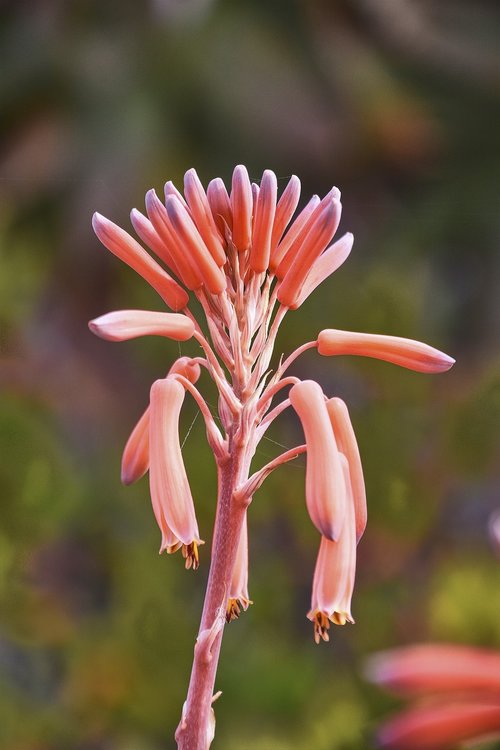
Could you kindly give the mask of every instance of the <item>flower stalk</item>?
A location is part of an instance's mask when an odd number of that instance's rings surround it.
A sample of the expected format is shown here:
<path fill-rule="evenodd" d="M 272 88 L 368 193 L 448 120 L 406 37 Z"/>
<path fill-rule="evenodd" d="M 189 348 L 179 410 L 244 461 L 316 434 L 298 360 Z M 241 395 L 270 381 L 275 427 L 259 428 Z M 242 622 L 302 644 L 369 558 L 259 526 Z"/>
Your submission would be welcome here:
<path fill-rule="evenodd" d="M 422 372 L 443 372 L 454 363 L 447 355 L 410 339 L 326 330 L 272 366 L 276 337 L 287 312 L 300 306 L 314 289 L 348 258 L 353 241 L 349 233 L 330 246 L 341 217 L 340 191 L 334 187 L 322 200 L 315 195 L 293 221 L 300 195 L 300 181 L 293 175 L 279 199 L 275 173 L 266 170 L 259 185 L 251 184 L 245 166 L 234 169 L 230 194 L 217 177 L 205 191 L 194 169 L 185 173 L 184 196 L 169 181 L 165 186 L 165 203 L 151 189 L 146 196 L 146 216 L 133 208 L 130 219 L 137 233 L 164 265 L 165 269 L 129 234 L 97 213 L 92 224 L 103 245 L 142 276 L 158 293 L 172 313 L 125 310 L 101 316 L 89 324 L 93 333 L 108 340 L 121 341 L 145 335 L 163 336 L 178 341 L 194 340 L 202 348 L 203 357 L 181 357 L 151 388 L 150 404 L 127 440 L 122 463 L 122 480 L 129 485 L 149 471 L 153 511 L 162 535 L 161 553 L 182 550 L 186 568 L 196 569 L 200 561 L 198 547 L 202 542 L 178 434 L 179 417 L 186 391 L 194 398 L 204 418 L 208 441 L 217 466 L 218 488 L 208 581 L 187 697 L 176 734 L 178 750 L 208 750 L 215 732 L 214 689 L 224 627 L 249 606 L 247 513 L 254 495 L 271 472 L 303 453 L 306 457 L 306 505 L 320 536 L 320 551 L 315 569 L 310 613 L 316 641 L 327 640 L 330 622 L 341 625 L 353 621 L 350 608 L 355 575 L 356 546 L 366 526 L 366 502 L 360 457 L 346 404 L 325 394 L 317 383 L 286 374 L 299 355 L 314 347 L 321 355 L 359 354 L 386 360 Z M 292 406 L 302 426 L 306 442 L 284 452 L 263 467 L 251 469 L 256 449 L 272 422 Z M 213 380 L 219 392 L 218 415 L 214 417 L 199 388 L 200 364 Z M 189 298 L 196 297 L 204 313 L 206 330 L 189 309 Z"/>

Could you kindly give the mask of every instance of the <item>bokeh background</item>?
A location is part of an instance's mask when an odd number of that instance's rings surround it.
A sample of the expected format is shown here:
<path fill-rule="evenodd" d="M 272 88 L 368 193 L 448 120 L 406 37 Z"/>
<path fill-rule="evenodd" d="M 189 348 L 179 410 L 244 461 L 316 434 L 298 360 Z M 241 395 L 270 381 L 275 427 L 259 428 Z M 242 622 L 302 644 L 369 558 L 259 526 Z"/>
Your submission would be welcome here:
<path fill-rule="evenodd" d="M 500 7 L 494 0 L 159 0 L 2 2 L 0 13 L 0 746 L 6 750 L 151 750 L 169 749 L 185 695 L 208 564 L 208 544 L 198 573 L 184 571 L 180 557 L 158 557 L 159 536 L 149 504 L 147 479 L 128 489 L 119 484 L 120 454 L 128 433 L 147 402 L 150 383 L 165 372 L 179 347 L 160 339 L 113 345 L 91 337 L 86 320 L 118 307 L 162 309 L 148 285 L 101 247 L 91 232 L 90 217 L 96 209 L 127 228 L 129 208 L 142 205 L 146 190 L 171 178 L 181 187 L 183 173 L 193 165 L 204 182 L 218 175 L 229 181 L 234 164 L 246 163 L 254 180 L 271 167 L 284 185 L 293 172 L 302 179 L 304 197 L 338 184 L 345 204 L 341 229 L 356 234 L 352 258 L 285 324 L 277 349 L 287 352 L 326 326 L 418 337 L 458 358 L 450 374 L 432 377 L 357 358 L 322 359 L 309 352 L 296 364 L 295 374 L 317 378 L 327 392 L 348 400 L 363 459 L 369 500 L 369 526 L 361 543 L 353 610 L 357 625 L 333 630 L 331 643 L 315 647 L 306 614 L 318 538 L 305 513 L 303 460 L 277 472 L 256 497 L 250 514 L 251 609 L 227 630 L 217 687 L 224 695 L 217 705 L 217 747 L 221 750 L 353 750 L 373 747 L 373 728 L 398 705 L 363 680 L 363 660 L 374 651 L 417 641 L 444 640 L 500 647 L 500 567 L 488 522 L 499 505 L 500 327 L 500 58 Z M 203 535 L 210 540 L 216 476 L 195 407 L 187 402 L 184 418 L 185 454 Z M 284 415 L 257 457 L 261 462 L 300 439 L 298 423 Z"/>

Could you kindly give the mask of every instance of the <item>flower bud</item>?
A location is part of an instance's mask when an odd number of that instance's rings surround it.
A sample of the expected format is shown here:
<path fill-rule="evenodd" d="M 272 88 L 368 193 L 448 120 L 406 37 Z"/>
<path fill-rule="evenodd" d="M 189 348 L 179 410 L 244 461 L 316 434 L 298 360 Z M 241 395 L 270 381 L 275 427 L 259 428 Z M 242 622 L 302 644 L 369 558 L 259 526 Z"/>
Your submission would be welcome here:
<path fill-rule="evenodd" d="M 421 342 L 410 339 L 385 335 L 360 333 L 333 329 L 326 329 L 321 331 L 317 339 L 318 351 L 321 355 L 328 356 L 349 354 L 366 356 L 390 362 L 406 368 L 425 373 L 436 373 L 448 371 L 456 361 L 452 358 L 438 350 Z"/>

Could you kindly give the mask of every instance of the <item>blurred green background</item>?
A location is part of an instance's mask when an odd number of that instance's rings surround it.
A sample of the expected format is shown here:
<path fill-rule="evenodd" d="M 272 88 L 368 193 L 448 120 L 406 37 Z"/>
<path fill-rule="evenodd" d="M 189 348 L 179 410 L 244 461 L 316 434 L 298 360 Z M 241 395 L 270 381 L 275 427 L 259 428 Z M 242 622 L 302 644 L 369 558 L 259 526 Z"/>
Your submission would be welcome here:
<path fill-rule="evenodd" d="M 327 326 L 418 337 L 458 358 L 450 374 L 432 377 L 356 358 L 323 359 L 309 352 L 296 364 L 295 374 L 316 378 L 328 394 L 341 396 L 349 403 L 364 463 L 369 502 L 369 526 L 361 543 L 353 611 L 357 625 L 333 630 L 331 643 L 315 647 L 306 614 L 318 539 L 305 511 L 303 460 L 279 470 L 256 497 L 250 516 L 250 610 L 227 628 L 218 682 L 216 747 L 225 750 L 353 750 L 372 747 L 372 729 L 396 704 L 362 680 L 363 659 L 372 651 L 434 638 L 500 647 L 500 568 L 487 523 L 499 502 L 500 326 L 500 124 L 500 9 L 496 0 L 393 0 L 157 0 L 2 2 L 0 13 L 0 603 L 0 746 L 6 750 L 151 750 L 169 748 L 185 694 L 207 570 L 208 544 L 198 573 L 184 571 L 180 556 L 158 558 L 159 536 L 151 510 L 146 479 L 130 489 L 119 486 L 119 465 L 123 443 L 146 403 L 150 385 L 179 353 L 176 343 L 145 339 L 115 346 L 91 337 L 86 320 L 113 309 L 162 306 L 147 284 L 98 245 L 89 221 L 94 209 L 127 227 L 130 207 L 142 205 L 146 190 L 171 178 L 181 188 L 183 172 L 194 165 L 204 182 L 218 175 L 229 181 L 234 164 L 246 163 L 254 180 L 271 167 L 284 185 L 293 172 L 302 179 L 304 197 L 339 185 L 345 203 L 341 229 L 356 234 L 352 258 L 284 325 L 278 349 L 287 352 Z M 203 537 L 210 540 L 216 476 L 199 418 L 184 447 Z M 296 421 L 283 415 L 258 456 L 261 461 L 301 439 Z M 197 410 L 187 402 L 182 430 L 186 435 Z"/>

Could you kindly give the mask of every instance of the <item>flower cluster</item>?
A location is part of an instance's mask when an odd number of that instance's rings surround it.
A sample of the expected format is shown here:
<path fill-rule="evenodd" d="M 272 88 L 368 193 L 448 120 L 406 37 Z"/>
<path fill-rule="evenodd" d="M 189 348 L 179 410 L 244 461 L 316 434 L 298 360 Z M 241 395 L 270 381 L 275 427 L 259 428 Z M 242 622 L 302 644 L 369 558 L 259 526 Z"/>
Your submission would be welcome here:
<path fill-rule="evenodd" d="M 375 655 L 369 662 L 367 672 L 371 680 L 401 696 L 420 700 L 420 704 L 407 710 L 384 724 L 379 732 L 379 745 L 390 750 L 447 750 L 463 742 L 500 737 L 500 653 L 490 650 L 446 644 L 428 644 L 412 646 Z"/>
<path fill-rule="evenodd" d="M 450 368 L 455 360 L 430 346 L 404 338 L 327 329 L 270 368 L 277 333 L 287 311 L 299 308 L 315 288 L 344 262 L 352 249 L 353 236 L 348 233 L 331 243 L 341 218 L 340 191 L 335 187 L 322 199 L 315 195 L 297 214 L 301 182 L 293 175 L 279 198 L 276 174 L 266 169 L 259 184 L 252 183 L 244 166 L 235 167 L 229 193 L 220 178 L 212 180 L 205 191 L 194 169 L 185 174 L 183 195 L 168 181 L 162 201 L 152 189 L 146 194 L 146 214 L 134 209 L 130 219 L 137 235 L 156 257 L 157 261 L 131 235 L 97 213 L 93 218 L 94 231 L 104 245 L 143 277 L 156 290 L 172 313 L 131 310 L 109 313 L 90 322 L 90 329 L 105 340 L 121 341 L 144 335 L 159 335 L 179 341 L 195 339 L 201 347 L 199 357 L 180 357 L 165 376 L 152 385 L 149 405 L 132 432 L 123 454 L 122 479 L 127 485 L 149 471 L 151 496 L 154 513 L 162 534 L 161 552 L 182 549 L 188 567 L 197 568 L 200 538 L 195 509 L 179 443 L 179 417 L 186 391 L 195 399 L 204 418 L 209 443 L 219 470 L 219 502 L 229 509 L 219 513 L 216 522 L 229 524 L 225 538 L 232 546 L 224 564 L 230 564 L 224 606 L 228 621 L 249 605 L 246 508 L 270 471 L 305 452 L 307 459 L 305 493 L 308 512 L 321 537 L 314 577 L 310 618 L 314 624 L 316 642 L 328 639 L 328 624 L 352 622 L 351 601 L 355 574 L 356 546 L 366 526 L 366 499 L 360 456 L 346 405 L 338 398 L 328 398 L 317 383 L 286 374 L 296 357 L 311 347 L 324 356 L 357 354 L 376 358 L 421 372 L 441 372 Z M 256 449 L 272 422 L 290 406 L 297 414 L 305 434 L 305 443 L 292 448 L 263 467 L 249 473 Z M 219 393 L 217 423 L 196 385 L 203 367 L 214 381 Z M 203 308 L 205 322 L 201 325 L 189 308 L 190 293 Z M 242 516 L 231 516 L 231 507 L 244 506 Z M 274 400 L 290 386 L 288 397 Z"/>

